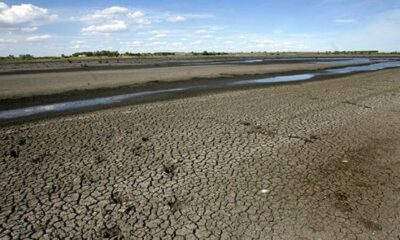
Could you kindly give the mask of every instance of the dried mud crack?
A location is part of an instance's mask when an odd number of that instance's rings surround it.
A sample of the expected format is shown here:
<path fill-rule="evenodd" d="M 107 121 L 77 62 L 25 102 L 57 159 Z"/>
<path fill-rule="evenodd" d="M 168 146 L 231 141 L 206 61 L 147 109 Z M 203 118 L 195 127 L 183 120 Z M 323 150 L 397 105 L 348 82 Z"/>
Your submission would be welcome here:
<path fill-rule="evenodd" d="M 131 106 L 0 128 L 1 175 L 0 180 L 0 239 L 292 239 L 400 239 L 400 229 L 400 70 L 393 69 L 331 80 L 248 90 L 228 92 L 162 102 Z"/>

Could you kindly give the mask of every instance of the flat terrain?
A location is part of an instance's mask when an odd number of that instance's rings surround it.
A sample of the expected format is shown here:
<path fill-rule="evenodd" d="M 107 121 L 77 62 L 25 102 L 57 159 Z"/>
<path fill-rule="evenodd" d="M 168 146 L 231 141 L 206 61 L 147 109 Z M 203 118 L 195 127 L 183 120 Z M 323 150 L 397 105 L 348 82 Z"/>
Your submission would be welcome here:
<path fill-rule="evenodd" d="M 328 80 L 220 93 L 168 101 L 130 106 L 0 128 L 0 225 L 0 239 L 36 238 L 51 239 L 79 238 L 92 239 L 296 239 L 400 239 L 400 69 L 394 69 Z"/>
<path fill-rule="evenodd" d="M 197 64 L 218 63 L 230 61 L 234 61 L 258 59 L 265 59 L 269 62 L 281 63 L 284 62 L 288 63 L 297 58 L 305 58 L 312 59 L 323 58 L 327 59 L 344 58 L 399 58 L 400 54 L 335 54 L 299 53 L 295 54 L 291 53 L 270 54 L 260 53 L 244 53 L 240 54 L 236 53 L 227 55 L 196 55 L 154 56 L 148 57 L 144 56 L 136 57 L 81 57 L 25 60 L 0 59 L 0 74 L 7 73 L 12 73 L 24 71 L 28 72 L 56 70 L 73 70 L 91 68 L 127 68 L 159 66 L 169 66 L 187 64 Z"/>
<path fill-rule="evenodd" d="M 316 70 L 338 66 L 343 66 L 340 64 L 324 64 L 302 63 L 293 63 L 291 64 L 235 64 L 188 66 L 160 67 L 149 67 L 137 69 L 94 70 L 76 71 L 14 74 L 4 75 L 0 75 L 0 99 L 18 98 L 42 95 L 56 94 L 74 90 L 90 90 L 102 88 L 113 88 L 143 84 L 156 81 L 161 82 L 188 80 L 196 78 L 213 78 L 238 76 L 260 74 L 267 74 L 294 71 Z"/>
<path fill-rule="evenodd" d="M 17 61 L 0 62 L 0 73 L 12 73 L 24 71 L 28 72 L 58 70 L 78 70 L 84 68 L 123 68 L 130 67 L 128 68 L 143 67 L 168 66 L 180 64 L 209 63 L 224 61 L 235 61 L 243 59 L 253 59 L 261 56 L 207 56 L 209 57 L 201 56 L 173 56 L 169 57 L 154 57 L 114 58 L 91 58 L 87 57 L 79 58 L 80 57 L 74 58 L 40 61 L 42 60 L 24 61 L 19 62 Z"/>

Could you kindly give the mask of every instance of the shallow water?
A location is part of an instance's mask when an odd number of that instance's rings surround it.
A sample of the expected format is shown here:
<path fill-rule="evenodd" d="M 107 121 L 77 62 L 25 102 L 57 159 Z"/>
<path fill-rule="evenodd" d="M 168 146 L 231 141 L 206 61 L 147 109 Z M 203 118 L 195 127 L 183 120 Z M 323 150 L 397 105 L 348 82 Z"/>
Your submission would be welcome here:
<path fill-rule="evenodd" d="M 312 78 L 316 75 L 314 74 L 297 74 L 295 75 L 288 75 L 272 77 L 259 79 L 251 80 L 242 80 L 230 83 L 230 85 L 250 85 L 256 83 L 261 84 L 270 83 L 289 82 L 307 80 Z"/>
<path fill-rule="evenodd" d="M 329 69 L 317 72 L 313 72 L 302 74 L 298 74 L 277 76 L 258 79 L 240 80 L 236 80 L 228 81 L 223 83 L 210 81 L 207 85 L 200 85 L 188 87 L 180 87 L 149 91 L 105 97 L 66 102 L 51 104 L 28 107 L 16 109 L 0 111 L 0 120 L 4 121 L 36 115 L 54 112 L 59 112 L 75 110 L 99 106 L 105 106 L 137 99 L 156 97 L 168 93 L 184 92 L 191 90 L 200 90 L 205 91 L 220 88 L 227 88 L 267 84 L 276 83 L 291 82 L 309 80 L 319 76 L 331 76 L 358 72 L 373 71 L 396 67 L 400 67 L 400 61 L 390 61 L 388 62 L 382 62 L 359 66 L 352 66 Z"/>
<path fill-rule="evenodd" d="M 302 62 L 322 64 L 337 64 L 335 63 L 342 64 L 365 64 L 375 62 L 384 61 L 388 60 L 376 59 L 365 58 L 359 57 L 361 58 L 348 58 L 318 57 L 294 57 L 290 58 L 286 57 L 274 57 L 272 58 L 258 58 L 250 59 L 234 60 L 206 62 L 192 63 L 183 63 L 179 65 L 198 65 L 221 64 L 248 64 L 261 63 L 284 62 Z"/>
<path fill-rule="evenodd" d="M 361 58 L 363 57 L 355 58 L 331 58 L 323 57 L 319 58 L 313 57 L 298 57 L 294 58 L 270 58 L 258 59 L 242 60 L 237 62 L 244 63 L 248 63 L 267 62 L 278 61 L 286 62 L 284 61 L 297 62 L 295 61 L 302 62 L 307 62 L 319 64 L 349 64 L 347 65 L 354 64 L 365 64 L 383 61 L 389 61 L 386 59 L 379 59 Z"/>
<path fill-rule="evenodd" d="M 0 119 L 11 119 L 29 116 L 42 113 L 51 112 L 71 110 L 89 107 L 104 105 L 108 105 L 118 103 L 123 101 L 129 99 L 159 94 L 177 92 L 185 90 L 185 88 L 172 88 L 174 89 L 169 89 L 152 91 L 148 91 L 136 93 L 120 95 L 108 97 L 97 98 L 89 99 L 59 103 L 29 107 L 4 111 L 0 111 Z"/>
<path fill-rule="evenodd" d="M 395 67 L 400 67 L 400 61 L 391 61 L 389 62 L 384 62 L 376 63 L 368 65 L 358 66 L 351 66 L 340 68 L 332 69 L 328 69 L 324 71 L 330 74 L 343 74 L 355 72 L 372 71 L 382 70 L 383 69 Z"/>
<path fill-rule="evenodd" d="M 338 58 L 340 59 L 335 59 L 319 61 L 314 61 L 314 63 L 321 64 L 330 64 L 334 63 L 347 64 L 362 64 L 371 63 L 373 60 L 366 58 L 354 58 L 348 59 Z"/>
<path fill-rule="evenodd" d="M 248 63 L 253 63 L 262 62 L 265 60 L 263 59 L 248 59 L 250 60 L 245 60 L 241 62 Z"/>

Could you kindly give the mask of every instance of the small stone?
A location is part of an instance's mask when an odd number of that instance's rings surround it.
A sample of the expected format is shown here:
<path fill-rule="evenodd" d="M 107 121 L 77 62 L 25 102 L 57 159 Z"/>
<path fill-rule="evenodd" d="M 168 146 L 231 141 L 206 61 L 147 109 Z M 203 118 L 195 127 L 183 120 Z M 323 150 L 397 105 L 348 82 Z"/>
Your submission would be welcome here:
<path fill-rule="evenodd" d="M 262 189 L 260 192 L 264 194 L 267 193 L 269 193 L 271 191 L 267 189 Z"/>

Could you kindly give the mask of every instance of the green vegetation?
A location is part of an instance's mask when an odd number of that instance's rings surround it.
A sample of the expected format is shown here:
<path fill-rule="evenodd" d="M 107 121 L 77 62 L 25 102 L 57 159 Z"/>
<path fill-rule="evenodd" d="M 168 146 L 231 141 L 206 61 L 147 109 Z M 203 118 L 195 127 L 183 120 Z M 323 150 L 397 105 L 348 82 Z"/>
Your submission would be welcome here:
<path fill-rule="evenodd" d="M 22 54 L 18 56 L 10 55 L 4 57 L 0 56 L 0 61 L 8 61 L 12 62 L 17 61 L 25 61 L 42 60 L 52 60 L 59 59 L 59 57 L 52 57 L 48 56 L 42 57 L 37 57 L 30 54 Z"/>
<path fill-rule="evenodd" d="M 178 55 L 178 53 L 172 52 L 165 52 L 143 53 L 132 53 L 130 52 L 120 53 L 117 51 L 98 51 L 94 52 L 78 52 L 71 55 L 73 57 L 117 57 L 130 56 L 141 57 L 162 56 L 173 56 Z M 212 56 L 227 55 L 230 53 L 224 52 L 212 52 L 204 51 L 202 52 L 191 52 L 184 55 L 203 56 Z M 65 56 L 64 53 L 62 56 L 66 57 Z"/>
<path fill-rule="evenodd" d="M 32 55 L 28 54 L 22 54 L 24 55 L 20 55 L 16 57 L 14 55 L 10 55 L 5 57 L 0 57 L 2 59 L 17 60 L 17 59 L 24 60 L 32 60 L 36 58 Z"/>
<path fill-rule="evenodd" d="M 91 51 L 83 52 L 78 52 L 71 55 L 73 57 L 119 57 L 120 55 L 121 54 L 117 51 L 110 51 L 102 50 L 104 51 L 89 52 Z"/>
<path fill-rule="evenodd" d="M 336 57 L 343 56 L 341 57 L 372 56 L 400 56 L 400 52 L 389 52 L 385 53 L 374 50 L 362 51 L 335 51 L 313 52 L 238 52 L 234 53 L 222 52 L 210 52 L 206 51 L 200 52 L 190 52 L 186 53 L 182 52 L 166 52 L 144 53 L 136 53 L 128 52 L 122 53 L 115 51 L 101 50 L 103 51 L 87 51 L 74 53 L 70 55 L 62 54 L 58 57 L 51 56 L 37 57 L 30 54 L 22 54 L 18 56 L 14 56 L 12 55 L 0 57 L 0 62 L 4 63 L 11 62 L 23 62 L 36 61 L 66 60 L 70 61 L 78 59 L 87 59 L 120 58 L 138 57 L 142 58 L 161 57 L 190 56 L 228 56 L 251 57 L 317 57 L 330 57 L 328 56 Z"/>
<path fill-rule="evenodd" d="M 32 55 L 28 54 L 18 55 L 20 56 L 15 56 L 11 55 L 3 57 L 0 56 L 0 61 L 20 61 L 43 60 L 65 59 L 72 58 L 106 58 L 127 57 L 153 57 L 176 56 L 212 56 L 231 55 L 235 55 L 235 54 L 224 52 L 210 52 L 206 51 L 200 52 L 180 53 L 174 52 L 165 52 L 143 53 L 134 53 L 130 52 L 120 53 L 117 51 L 111 51 L 103 50 L 101 51 L 91 51 L 77 52 L 70 55 L 61 54 L 61 57 L 36 57 Z"/>
<path fill-rule="evenodd" d="M 334 51 L 333 54 L 345 54 L 362 55 L 366 55 L 377 54 L 380 52 L 376 50 L 370 50 L 368 51 Z M 332 52 L 325 52 L 328 54 L 332 54 Z"/>
<path fill-rule="evenodd" d="M 225 55 L 229 55 L 229 53 L 225 52 L 210 52 L 205 51 L 201 52 L 191 52 L 191 55 L 196 56 L 202 55 L 203 56 L 214 56 Z"/>
<path fill-rule="evenodd" d="M 133 53 L 127 52 L 123 54 L 120 54 L 120 56 L 128 56 L 143 57 L 160 56 L 174 56 L 177 54 L 174 52 L 163 52 L 147 53 Z"/>

